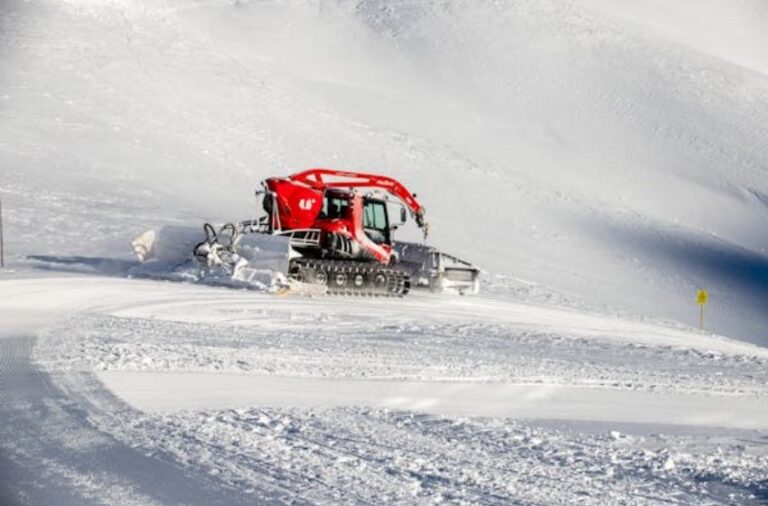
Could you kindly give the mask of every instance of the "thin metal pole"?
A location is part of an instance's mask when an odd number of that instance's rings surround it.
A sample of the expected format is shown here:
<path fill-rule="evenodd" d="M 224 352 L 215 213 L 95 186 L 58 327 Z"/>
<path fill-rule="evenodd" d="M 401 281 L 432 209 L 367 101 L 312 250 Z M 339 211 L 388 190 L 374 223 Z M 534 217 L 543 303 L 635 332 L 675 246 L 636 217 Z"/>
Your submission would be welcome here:
<path fill-rule="evenodd" d="M 4 268 L 4 251 L 3 232 L 2 209 L 2 202 L 0 198 L 0 268 Z"/>
<path fill-rule="evenodd" d="M 700 330 L 704 331 L 704 304 L 700 304 L 701 309 L 700 310 Z"/>

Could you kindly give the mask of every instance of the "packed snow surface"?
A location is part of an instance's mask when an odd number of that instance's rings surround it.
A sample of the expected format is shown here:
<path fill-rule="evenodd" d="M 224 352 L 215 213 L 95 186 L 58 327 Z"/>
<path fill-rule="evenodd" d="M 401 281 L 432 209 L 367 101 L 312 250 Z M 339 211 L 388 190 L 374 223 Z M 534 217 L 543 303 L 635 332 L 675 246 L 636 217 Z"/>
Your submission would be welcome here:
<path fill-rule="evenodd" d="M 656 322 L 497 298 L 441 298 L 419 293 L 405 300 L 285 297 L 221 288 L 79 275 L 53 276 L 6 274 L 1 284 L 2 364 L 0 464 L 8 495 L 23 504 L 100 502 L 130 504 L 246 504 L 256 501 L 303 503 L 568 503 L 577 498 L 584 503 L 759 503 L 767 498 L 768 350 L 754 345 Z M 46 485 L 29 485 L 31 468 Z M 26 325 L 12 325 L 23 314 Z"/>
<path fill-rule="evenodd" d="M 162 504 L 764 504 L 768 502 L 768 67 L 768 8 L 762 0 L 609 1 L 161 0 L 0 1 L 0 180 L 7 267 L 0 270 L 0 504 Z M 481 297 L 441 297 L 420 292 L 402 299 L 307 297 L 202 285 L 192 271 L 143 272 L 129 253 L 132 237 L 163 225 L 199 226 L 253 217 L 252 191 L 262 179 L 316 166 L 391 174 L 417 193 L 427 210 L 431 243 L 485 269 Z M 704 331 L 698 331 L 697 289 L 709 290 Z M 404 227 L 397 237 L 414 240 L 418 231 Z"/>

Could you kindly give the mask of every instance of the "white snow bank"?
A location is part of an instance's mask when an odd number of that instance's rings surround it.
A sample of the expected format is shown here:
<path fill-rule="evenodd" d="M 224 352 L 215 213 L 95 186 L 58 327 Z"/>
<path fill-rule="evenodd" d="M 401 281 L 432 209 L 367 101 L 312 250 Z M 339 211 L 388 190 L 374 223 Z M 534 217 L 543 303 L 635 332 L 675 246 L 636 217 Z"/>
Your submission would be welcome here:
<path fill-rule="evenodd" d="M 171 412 L 189 410 L 235 408 L 254 406 L 269 408 L 329 408 L 358 406 L 399 410 L 448 416 L 476 416 L 524 419 L 573 420 L 664 425 L 668 424 L 768 430 L 768 398 L 640 392 L 594 387 L 576 387 L 552 384 L 537 384 L 348 380 L 224 374 L 123 372 L 100 372 L 97 377 L 114 393 L 134 407 L 146 412 Z"/>

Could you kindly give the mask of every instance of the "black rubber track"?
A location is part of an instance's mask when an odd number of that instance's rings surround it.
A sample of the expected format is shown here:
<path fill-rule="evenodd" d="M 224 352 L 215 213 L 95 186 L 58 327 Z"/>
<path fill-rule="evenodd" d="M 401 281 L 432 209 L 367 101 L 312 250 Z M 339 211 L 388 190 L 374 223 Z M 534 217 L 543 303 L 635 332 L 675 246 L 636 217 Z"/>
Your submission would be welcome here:
<path fill-rule="evenodd" d="M 339 260 L 312 259 L 300 258 L 291 261 L 289 269 L 290 277 L 300 282 L 325 285 L 329 295 L 341 295 L 387 297 L 402 297 L 410 291 L 410 275 L 404 271 L 391 267 L 374 263 Z"/>

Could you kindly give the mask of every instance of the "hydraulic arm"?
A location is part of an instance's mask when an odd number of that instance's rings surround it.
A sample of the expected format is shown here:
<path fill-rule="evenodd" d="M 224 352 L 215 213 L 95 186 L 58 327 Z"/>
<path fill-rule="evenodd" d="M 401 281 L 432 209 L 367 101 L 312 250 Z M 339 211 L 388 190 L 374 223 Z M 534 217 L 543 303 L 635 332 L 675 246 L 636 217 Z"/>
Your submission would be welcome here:
<path fill-rule="evenodd" d="M 416 200 L 416 196 L 398 181 L 389 177 L 378 175 L 320 168 L 314 168 L 287 176 L 291 180 L 303 183 L 317 190 L 323 190 L 329 188 L 377 188 L 382 189 L 401 200 L 409 210 L 417 224 L 423 230 L 426 238 L 428 230 L 428 225 L 424 220 L 425 208 Z"/>

